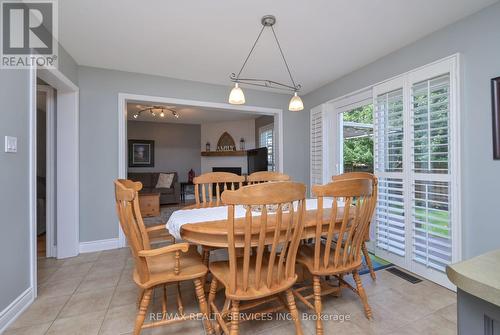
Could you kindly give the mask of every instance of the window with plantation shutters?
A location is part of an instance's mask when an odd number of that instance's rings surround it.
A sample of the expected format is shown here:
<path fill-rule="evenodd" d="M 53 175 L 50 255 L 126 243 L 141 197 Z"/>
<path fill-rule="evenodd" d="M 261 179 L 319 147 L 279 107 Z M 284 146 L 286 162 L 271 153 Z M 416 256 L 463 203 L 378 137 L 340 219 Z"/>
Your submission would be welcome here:
<path fill-rule="evenodd" d="M 310 143 L 310 169 L 311 185 L 318 184 L 323 184 L 323 119 L 323 115 L 322 108 L 315 108 L 311 110 L 310 123 L 310 132 L 311 136 Z"/>
<path fill-rule="evenodd" d="M 412 163 L 413 173 L 412 226 L 414 231 L 413 238 L 413 260 L 423 265 L 444 272 L 446 266 L 452 262 L 451 214 L 450 208 L 451 192 L 450 146 L 450 115 L 449 111 L 450 103 L 450 77 L 448 73 L 434 78 L 414 83 L 411 89 L 411 124 L 413 132 L 412 145 L 413 158 Z"/>
<path fill-rule="evenodd" d="M 460 249 L 461 244 L 460 227 L 460 176 L 458 155 L 459 151 L 458 85 L 457 80 L 458 56 L 454 56 L 396 77 L 373 87 L 374 115 L 374 134 L 375 172 L 379 181 L 378 201 L 374 219 L 375 229 L 374 250 L 377 256 L 387 259 L 395 264 L 445 286 L 452 287 L 445 274 L 446 266 L 461 260 Z"/>

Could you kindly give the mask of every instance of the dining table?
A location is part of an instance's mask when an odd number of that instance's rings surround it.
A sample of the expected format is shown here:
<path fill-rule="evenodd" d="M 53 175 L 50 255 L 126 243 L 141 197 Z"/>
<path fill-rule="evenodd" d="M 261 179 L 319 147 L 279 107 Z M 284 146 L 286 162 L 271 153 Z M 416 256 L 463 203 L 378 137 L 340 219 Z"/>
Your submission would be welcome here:
<path fill-rule="evenodd" d="M 219 248 L 227 248 L 228 244 L 228 230 L 227 228 L 228 206 L 218 206 L 192 207 L 178 210 L 172 213 L 166 224 L 168 231 L 178 240 L 183 240 L 190 243 L 206 247 Z M 317 217 L 317 199 L 305 199 L 306 207 L 303 220 L 304 227 L 301 239 L 307 239 L 315 237 Z M 244 246 L 245 217 L 246 209 L 244 206 L 236 205 L 234 218 L 235 242 L 236 247 Z M 322 214 L 323 231 L 327 231 L 331 215 L 332 200 L 324 197 L 323 204 L 323 216 Z M 267 226 L 268 236 L 266 236 L 266 244 L 271 244 L 274 232 L 274 227 L 276 215 L 268 212 Z M 252 211 L 252 224 L 251 231 L 258 236 L 260 229 L 260 211 Z M 337 205 L 336 226 L 340 231 L 340 225 L 344 216 L 344 202 L 338 201 Z M 285 220 L 290 213 L 289 211 L 283 211 L 283 219 Z M 354 211 L 350 210 L 349 216 L 352 216 Z"/>

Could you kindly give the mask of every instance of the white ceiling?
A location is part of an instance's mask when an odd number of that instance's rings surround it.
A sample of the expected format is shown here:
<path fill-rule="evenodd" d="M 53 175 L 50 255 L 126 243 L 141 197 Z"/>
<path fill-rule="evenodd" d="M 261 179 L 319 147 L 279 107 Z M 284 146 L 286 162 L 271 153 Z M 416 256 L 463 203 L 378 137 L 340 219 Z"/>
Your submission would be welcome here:
<path fill-rule="evenodd" d="M 254 119 L 261 115 L 247 113 L 235 110 L 224 110 L 212 108 L 174 105 L 166 105 L 161 103 L 157 103 L 141 101 L 135 101 L 127 103 L 127 120 L 134 121 L 158 122 L 184 124 L 197 124 L 227 121 L 247 120 Z M 170 112 L 165 111 L 165 117 L 162 118 L 158 116 L 153 117 L 149 112 L 143 112 L 137 119 L 133 119 L 133 115 L 140 110 L 151 106 L 163 106 L 175 111 L 179 114 L 179 118 L 175 118 Z"/>
<path fill-rule="evenodd" d="M 60 42 L 80 65 L 84 65 L 172 77 L 210 83 L 229 85 L 229 73 L 238 71 L 260 29 L 260 18 L 267 13 L 277 16 L 276 31 L 296 81 L 303 85 L 303 92 L 309 92 L 478 10 L 498 0 L 318 0 L 310 1 L 288 0 L 258 0 L 246 1 L 224 0 L 211 1 L 203 0 L 180 1 L 164 0 L 65 0 L 59 2 Z M 263 36 L 243 75 L 287 82 L 288 78 L 278 52 L 271 38 L 271 32 L 267 31 Z"/>

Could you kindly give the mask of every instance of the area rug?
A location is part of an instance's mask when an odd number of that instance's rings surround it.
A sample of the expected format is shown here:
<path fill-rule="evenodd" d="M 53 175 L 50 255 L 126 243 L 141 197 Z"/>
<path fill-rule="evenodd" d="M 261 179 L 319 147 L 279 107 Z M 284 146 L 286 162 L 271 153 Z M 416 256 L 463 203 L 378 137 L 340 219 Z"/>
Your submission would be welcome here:
<path fill-rule="evenodd" d="M 183 205 L 176 205 L 162 206 L 160 209 L 160 217 L 152 217 L 144 218 L 144 222 L 146 226 L 150 225 L 154 225 L 160 223 L 165 223 L 165 225 L 172 214 L 172 213 L 185 207 L 187 205 L 181 204 Z"/>
<path fill-rule="evenodd" d="M 389 262 L 378 257 L 371 253 L 369 253 L 370 258 L 374 269 L 375 271 L 387 268 L 393 265 L 393 264 Z M 366 260 L 363 256 L 363 262 L 361 270 L 359 271 L 360 275 L 364 274 L 369 273 L 369 269 L 366 263 Z"/>

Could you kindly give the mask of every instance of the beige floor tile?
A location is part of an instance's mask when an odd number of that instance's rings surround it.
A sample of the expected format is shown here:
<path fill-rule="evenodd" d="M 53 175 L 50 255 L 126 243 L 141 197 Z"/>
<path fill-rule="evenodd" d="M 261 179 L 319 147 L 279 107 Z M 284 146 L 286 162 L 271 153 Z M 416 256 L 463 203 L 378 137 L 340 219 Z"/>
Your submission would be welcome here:
<path fill-rule="evenodd" d="M 75 316 L 87 313 L 93 312 L 102 311 L 107 309 L 111 300 L 114 290 L 114 288 L 104 288 L 106 289 L 101 289 L 82 293 L 74 294 L 63 309 L 60 314 L 60 318 Z"/>
<path fill-rule="evenodd" d="M 61 267 L 48 279 L 51 280 L 57 281 L 69 278 L 83 278 L 87 274 L 91 267 L 92 267 L 93 263 L 80 263 L 82 264 L 77 264 Z"/>
<path fill-rule="evenodd" d="M 38 258 L 37 259 L 37 268 L 39 269 L 53 267 L 61 267 L 64 262 L 64 260 L 59 260 L 55 258 L 52 258 L 40 257 Z"/>
<path fill-rule="evenodd" d="M 92 278 L 87 276 L 81 283 L 77 289 L 76 293 L 88 292 L 93 290 L 107 288 L 116 286 L 118 282 L 120 277 L 120 273 L 115 273 L 117 274 L 112 274 L 104 277 Z"/>
<path fill-rule="evenodd" d="M 104 321 L 101 327 L 99 334 L 104 335 L 112 335 L 121 334 L 133 331 L 136 316 L 138 311 L 137 310 L 135 303 L 116 307 L 110 308 L 107 312 L 105 316 Z"/>
<path fill-rule="evenodd" d="M 426 306 L 429 313 L 445 307 L 453 303 L 456 303 L 456 293 L 443 287 L 428 281 L 422 281 L 421 283 L 413 284 L 406 282 L 402 285 L 393 288 L 393 290 L 398 292 L 412 302 L 416 304 Z"/>
<path fill-rule="evenodd" d="M 32 326 L 14 329 L 9 329 L 5 332 L 2 334 L 7 335 L 44 335 L 52 323 L 53 322 L 47 322 L 49 323 L 44 323 Z"/>
<path fill-rule="evenodd" d="M 139 292 L 139 291 L 138 287 L 130 287 L 126 286 L 124 287 L 117 287 L 117 288 L 114 293 L 113 297 L 111 301 L 110 308 L 111 308 L 124 305 L 134 304 L 136 303 Z"/>
<path fill-rule="evenodd" d="M 102 278 L 107 277 L 117 276 L 119 280 L 123 270 L 123 267 L 113 267 L 109 268 L 104 266 L 105 267 L 98 267 L 92 267 L 87 274 L 85 278 L 86 279 L 98 279 Z"/>
<path fill-rule="evenodd" d="M 52 325 L 48 330 L 47 335 L 97 335 L 101 326 L 102 322 L 104 318 L 105 310 L 100 312 L 96 312 L 84 314 L 72 317 L 64 318 L 58 318 Z"/>
<path fill-rule="evenodd" d="M 97 261 L 100 255 L 100 252 L 95 252 L 91 253 L 84 253 L 79 255 L 75 257 L 64 259 L 62 266 L 67 266 Z"/>
<path fill-rule="evenodd" d="M 72 295 L 81 283 L 82 279 L 78 277 L 74 278 L 61 279 L 56 281 L 52 280 L 49 280 L 39 287 L 38 292 L 38 297 L 53 296 L 57 296 Z"/>
<path fill-rule="evenodd" d="M 38 285 L 40 285 L 46 283 L 56 272 L 59 268 L 60 267 L 49 267 L 45 268 L 39 268 L 37 271 L 37 279 Z"/>
<path fill-rule="evenodd" d="M 401 328 L 396 330 L 393 334 L 406 335 L 414 334 L 437 335 L 456 335 L 457 333 L 456 324 L 447 320 L 439 315 L 430 315 L 422 319 L 417 320 Z"/>
<path fill-rule="evenodd" d="M 454 303 L 437 311 L 437 314 L 446 319 L 456 324 L 457 322 L 457 305 L 458 304 Z"/>
<path fill-rule="evenodd" d="M 70 296 L 59 296 L 57 297 L 43 297 L 37 298 L 34 302 L 14 323 L 11 327 L 12 329 L 17 328 L 29 326 L 38 325 L 44 323 L 51 322 L 56 319 L 56 318 L 63 307 L 70 298 Z"/>
<path fill-rule="evenodd" d="M 392 289 L 390 289 L 370 297 L 368 301 L 372 308 L 372 310 L 384 310 L 388 317 L 400 320 L 404 322 L 411 322 L 419 318 L 426 316 L 429 312 L 429 308 L 420 301 L 415 298 L 410 297 L 408 294 L 400 293 Z"/>

